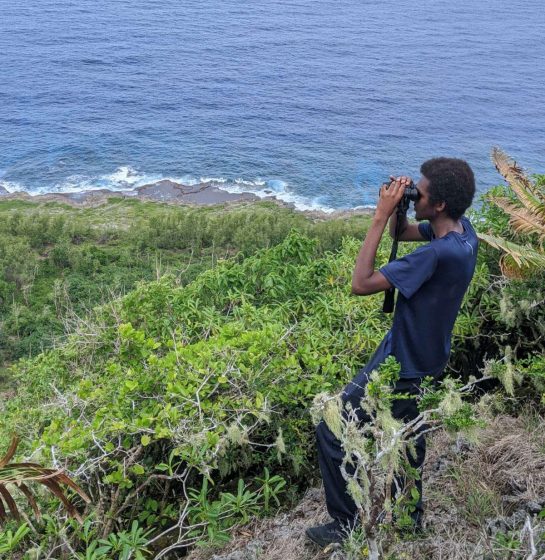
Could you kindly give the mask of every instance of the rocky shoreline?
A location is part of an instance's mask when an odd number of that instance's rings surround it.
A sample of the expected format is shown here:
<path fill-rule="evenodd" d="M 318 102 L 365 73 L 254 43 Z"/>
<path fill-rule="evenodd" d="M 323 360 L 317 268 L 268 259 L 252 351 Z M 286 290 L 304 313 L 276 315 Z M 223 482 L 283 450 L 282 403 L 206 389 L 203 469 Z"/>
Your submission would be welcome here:
<path fill-rule="evenodd" d="M 72 193 L 51 193 L 34 195 L 24 192 L 11 193 L 0 186 L 0 200 L 25 200 L 39 203 L 56 201 L 74 206 L 89 207 L 98 206 L 107 203 L 108 199 L 115 197 L 189 206 L 202 206 L 225 205 L 256 202 L 262 200 L 272 201 L 281 207 L 296 208 L 292 205 L 276 199 L 273 195 L 262 198 L 248 192 L 236 193 L 230 193 L 217 187 L 213 182 L 207 182 L 194 185 L 186 185 L 168 180 L 162 180 L 157 182 L 144 185 L 132 190 L 124 190 L 114 191 L 105 189 L 85 191 Z M 371 215 L 374 210 L 367 208 L 359 208 L 348 210 L 341 210 L 333 212 L 326 212 L 318 210 L 306 210 L 301 212 L 309 217 L 322 218 L 336 218 L 355 215 Z"/>
<path fill-rule="evenodd" d="M 209 205 L 245 200 L 258 200 L 258 197 L 250 193 L 234 194 L 222 190 L 210 183 L 203 183 L 192 186 L 186 185 L 168 180 L 163 180 L 157 182 L 144 185 L 132 190 L 120 190 L 114 191 L 107 189 L 101 189 L 68 193 L 50 193 L 34 195 L 24 192 L 10 193 L 0 186 L 0 194 L 3 198 L 31 200 L 41 202 L 46 201 L 58 201 L 76 205 L 93 205 L 103 203 L 109 198 L 114 197 L 184 204 Z"/>

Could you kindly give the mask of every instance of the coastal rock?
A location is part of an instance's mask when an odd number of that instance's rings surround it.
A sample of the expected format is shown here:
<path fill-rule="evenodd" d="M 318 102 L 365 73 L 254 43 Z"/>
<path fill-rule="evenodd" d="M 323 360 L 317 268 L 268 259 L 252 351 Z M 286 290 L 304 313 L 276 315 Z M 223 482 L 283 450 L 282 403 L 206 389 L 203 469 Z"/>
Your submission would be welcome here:
<path fill-rule="evenodd" d="M 163 180 L 155 183 L 141 186 L 136 189 L 139 198 L 164 202 L 174 202 L 190 204 L 205 205 L 221 204 L 227 202 L 250 201 L 259 199 L 251 193 L 232 193 L 219 189 L 210 182 L 206 182 L 195 185 L 186 185 L 168 180 Z"/>
<path fill-rule="evenodd" d="M 25 192 L 10 193 L 0 186 L 0 195 L 8 196 L 13 199 L 31 199 L 37 202 L 49 202 L 53 201 L 65 203 L 75 206 L 95 206 L 106 203 L 108 199 L 113 197 L 122 198 L 131 198 L 146 201 L 152 201 L 173 204 L 204 206 L 220 204 L 258 201 L 258 197 L 250 193 L 229 193 L 218 188 L 211 183 L 205 183 L 189 186 L 166 180 L 156 182 L 141 186 L 134 190 L 114 191 L 106 189 L 98 189 L 69 193 L 55 193 L 41 194 L 32 196 Z"/>

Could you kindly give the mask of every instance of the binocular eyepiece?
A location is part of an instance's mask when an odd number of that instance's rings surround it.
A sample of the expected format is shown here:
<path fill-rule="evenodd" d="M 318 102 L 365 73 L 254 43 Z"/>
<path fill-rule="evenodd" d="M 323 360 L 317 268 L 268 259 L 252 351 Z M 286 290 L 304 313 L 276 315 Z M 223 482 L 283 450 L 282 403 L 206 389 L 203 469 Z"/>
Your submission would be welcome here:
<path fill-rule="evenodd" d="M 411 181 L 409 185 L 405 187 L 405 190 L 403 198 L 410 202 L 411 201 L 415 202 L 419 200 L 420 196 L 420 193 L 413 182 Z"/>

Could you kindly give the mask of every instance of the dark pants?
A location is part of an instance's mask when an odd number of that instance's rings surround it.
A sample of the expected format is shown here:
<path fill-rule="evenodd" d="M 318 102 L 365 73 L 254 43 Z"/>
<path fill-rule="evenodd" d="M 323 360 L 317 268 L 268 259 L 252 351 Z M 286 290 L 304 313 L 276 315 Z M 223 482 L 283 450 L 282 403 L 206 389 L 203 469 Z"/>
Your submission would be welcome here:
<path fill-rule="evenodd" d="M 328 428 L 323 420 L 318 425 L 316 431 L 319 462 L 325 490 L 327 508 L 330 516 L 344 524 L 351 525 L 357 521 L 357 507 L 347 492 L 346 483 L 339 469 L 344 457 L 344 452 L 339 441 Z M 362 423 L 371 421 L 369 417 L 361 408 L 361 402 L 368 379 L 368 373 L 362 370 L 345 389 L 342 396 L 344 403 L 350 402 L 358 414 L 358 418 Z M 392 413 L 395 418 L 410 421 L 419 415 L 415 399 L 401 399 L 393 401 L 392 408 Z M 415 449 L 416 453 L 416 459 L 408 452 L 409 461 L 412 467 L 421 469 L 424 461 L 426 445 L 425 436 L 421 436 L 416 441 Z M 418 394 L 421 378 L 400 379 L 396 384 L 395 392 L 399 393 Z M 420 495 L 415 511 L 411 515 L 416 523 L 420 522 L 423 513 L 422 498 L 422 479 L 416 481 L 416 487 Z"/>

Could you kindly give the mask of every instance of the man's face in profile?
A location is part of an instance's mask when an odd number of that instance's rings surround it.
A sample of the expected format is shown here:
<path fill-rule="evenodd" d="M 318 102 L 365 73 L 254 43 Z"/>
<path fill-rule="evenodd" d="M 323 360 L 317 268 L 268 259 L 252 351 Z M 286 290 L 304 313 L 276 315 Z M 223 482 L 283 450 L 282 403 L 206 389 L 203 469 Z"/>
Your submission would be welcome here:
<path fill-rule="evenodd" d="M 429 180 L 424 176 L 422 176 L 417 183 L 416 187 L 420 195 L 419 199 L 414 203 L 415 213 L 415 219 L 418 221 L 426 220 L 435 217 L 435 210 L 429 201 Z"/>

